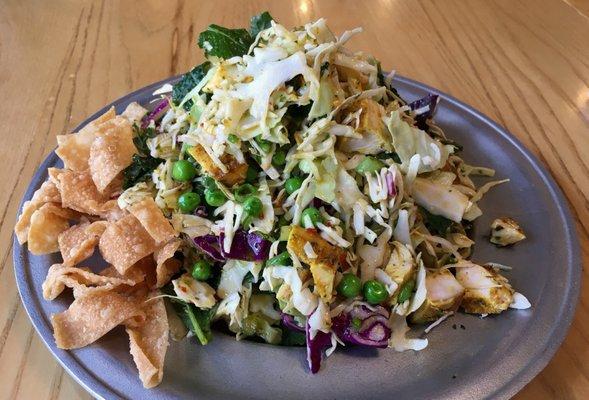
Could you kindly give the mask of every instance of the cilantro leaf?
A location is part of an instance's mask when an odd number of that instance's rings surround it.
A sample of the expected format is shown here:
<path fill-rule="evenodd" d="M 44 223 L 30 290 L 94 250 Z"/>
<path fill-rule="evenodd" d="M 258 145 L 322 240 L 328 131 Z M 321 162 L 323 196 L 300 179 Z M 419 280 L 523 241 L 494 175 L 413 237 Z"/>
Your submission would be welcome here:
<path fill-rule="evenodd" d="M 172 99 L 175 105 L 179 105 L 183 99 L 193 88 L 197 86 L 207 73 L 211 66 L 211 63 L 207 61 L 195 67 L 190 71 L 183 75 L 181 79 L 173 86 Z M 188 100 L 183 106 L 185 110 L 189 111 L 193 104 L 192 100 Z"/>
<path fill-rule="evenodd" d="M 244 29 L 232 29 L 219 26 L 215 24 L 210 24 L 206 30 L 200 33 L 198 40 L 199 47 L 205 50 L 206 57 L 213 56 L 225 59 L 246 54 L 253 41 L 252 37 L 248 31 Z"/>
<path fill-rule="evenodd" d="M 272 16 L 266 11 L 262 13 L 254 16 L 250 19 L 250 32 L 251 36 L 254 40 L 260 31 L 267 29 L 271 27 L 271 23 L 273 20 Z"/>
<path fill-rule="evenodd" d="M 450 227 L 454 222 L 442 216 L 433 214 L 421 207 L 419 207 L 419 211 L 420 211 L 424 218 L 424 223 L 430 232 L 435 234 L 444 236 L 447 232 Z"/>

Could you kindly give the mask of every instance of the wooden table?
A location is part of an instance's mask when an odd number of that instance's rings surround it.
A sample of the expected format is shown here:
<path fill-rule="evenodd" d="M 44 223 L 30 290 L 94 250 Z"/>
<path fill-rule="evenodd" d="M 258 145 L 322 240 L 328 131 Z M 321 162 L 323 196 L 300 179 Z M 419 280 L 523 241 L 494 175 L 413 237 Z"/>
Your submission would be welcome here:
<path fill-rule="evenodd" d="M 97 2 L 8 0 L 0 8 L 0 92 L 4 97 L 0 122 L 0 327 L 0 398 L 41 399 L 65 399 L 90 397 L 56 363 L 35 333 L 20 302 L 14 281 L 12 259 L 12 230 L 21 197 L 39 163 L 55 146 L 55 135 L 66 133 L 103 105 L 135 89 L 184 71 L 203 58 L 195 43 L 196 35 L 212 22 L 230 26 L 246 26 L 249 16 L 266 9 L 287 28 L 320 17 L 326 17 L 335 33 L 361 25 L 366 31 L 352 42 L 352 47 L 372 53 L 388 68 L 438 88 L 481 110 L 517 136 L 550 170 L 566 194 L 576 218 L 585 264 L 589 256 L 589 37 L 588 3 L 579 1 L 572 5 L 555 0 L 503 1 L 319 1 L 297 0 L 286 2 L 227 0 L 203 1 Z M 589 399 L 589 291 L 584 291 L 572 328 L 560 350 L 544 371 L 516 397 L 522 399 L 558 398 Z"/>

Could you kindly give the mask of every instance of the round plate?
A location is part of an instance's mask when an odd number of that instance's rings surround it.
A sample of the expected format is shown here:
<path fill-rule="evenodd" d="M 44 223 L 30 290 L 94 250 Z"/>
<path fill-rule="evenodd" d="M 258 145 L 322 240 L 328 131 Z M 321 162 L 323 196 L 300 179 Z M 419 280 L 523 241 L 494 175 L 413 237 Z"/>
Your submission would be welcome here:
<path fill-rule="evenodd" d="M 461 314 L 454 316 L 428 334 L 429 346 L 424 351 L 399 353 L 386 349 L 340 348 L 326 361 L 317 375 L 308 373 L 305 348 L 288 348 L 235 340 L 227 335 L 217 334 L 210 345 L 200 346 L 193 339 L 171 344 L 166 358 L 164 378 L 160 386 L 150 391 L 143 389 L 128 349 L 128 340 L 122 329 L 116 329 L 91 346 L 73 351 L 56 349 L 49 316 L 65 309 L 71 300 L 64 296 L 51 303 L 43 299 L 41 286 L 49 266 L 60 261 L 59 255 L 33 256 L 14 239 L 14 261 L 17 283 L 25 308 L 43 341 L 65 369 L 96 398 L 200 399 L 249 398 L 289 399 L 314 398 L 388 398 L 439 399 L 510 398 L 537 374 L 548 362 L 563 340 L 573 316 L 579 293 L 581 265 L 574 224 L 563 195 L 544 167 L 508 132 L 485 116 L 453 98 L 427 86 L 398 76 L 394 84 L 404 97 L 413 100 L 433 91 L 442 97 L 435 118 L 448 136 L 464 146 L 463 156 L 468 163 L 496 168 L 498 178 L 510 178 L 511 182 L 492 189 L 481 202 L 483 216 L 477 219 L 475 260 L 482 262 L 494 261 L 514 267 L 506 275 L 515 288 L 530 300 L 532 308 L 525 311 L 509 310 L 500 315 L 483 318 Z M 491 220 L 507 214 L 521 223 L 529 238 L 512 248 L 498 249 L 488 242 L 488 228 Z M 133 100 L 146 105 L 152 98 L 152 92 L 165 82 L 158 82 L 113 102 L 119 113 Z M 40 166 L 22 200 L 28 200 L 46 178 L 48 166 L 62 166 L 55 153 L 51 153 Z M 82 126 L 106 110 L 109 105 L 81 124 Z"/>

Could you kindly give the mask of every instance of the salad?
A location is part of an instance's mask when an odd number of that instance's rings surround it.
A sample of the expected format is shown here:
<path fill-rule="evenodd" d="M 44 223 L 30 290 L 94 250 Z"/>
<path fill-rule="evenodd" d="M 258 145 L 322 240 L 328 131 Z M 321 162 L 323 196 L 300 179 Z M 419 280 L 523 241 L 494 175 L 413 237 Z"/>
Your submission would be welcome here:
<path fill-rule="evenodd" d="M 277 22 L 266 12 L 252 18 L 250 29 L 231 29 L 212 24 L 198 36 L 198 44 L 207 59 L 173 83 L 157 89 L 151 111 L 132 103 L 122 115 L 101 116 L 90 128 L 62 139 L 57 151 L 67 168 L 50 172 L 43 199 L 24 208 L 16 230 L 34 253 L 61 251 L 64 262 L 51 268 L 43 292 L 53 299 L 66 287 L 73 287 L 75 300 L 70 309 L 53 319 L 59 347 L 74 348 L 88 344 L 119 323 L 126 326 L 131 342 L 131 352 L 147 388 L 159 384 L 169 330 L 172 339 L 194 337 L 203 346 L 213 340 L 212 324 L 237 336 L 276 345 L 305 346 L 311 373 L 319 372 L 321 361 L 341 346 L 362 346 L 419 351 L 427 347 L 428 339 L 413 330 L 425 325 L 425 333 L 456 312 L 485 315 L 531 307 L 525 296 L 515 291 L 503 275 L 508 266 L 473 261 L 473 223 L 482 213 L 479 203 L 485 192 L 508 179 L 475 185 L 472 176 L 493 177 L 494 170 L 468 164 L 459 156 L 463 148 L 432 121 L 439 98 L 435 93 L 409 103 L 393 88 L 393 73 L 385 73 L 376 58 L 344 47 L 360 28 L 334 36 L 323 19 L 289 30 Z M 98 318 L 87 305 L 104 304 L 107 293 L 114 312 L 130 310 L 90 338 L 76 340 L 80 315 Z M 56 241 L 40 248 L 35 244 L 35 214 L 43 209 L 44 215 L 62 215 L 62 220 L 81 219 L 79 225 L 56 224 Z M 511 218 L 498 218 L 492 226 L 492 239 L 498 246 L 510 245 L 525 238 L 523 231 Z M 77 266 L 96 245 L 111 267 L 107 272 L 93 273 Z M 66 145 L 75 141 L 77 157 L 87 141 L 92 146 L 78 169 Z M 108 141 L 116 136 L 117 157 L 103 156 L 96 141 Z M 71 194 L 85 199 L 72 201 L 66 191 L 82 181 L 90 188 Z M 146 356 L 154 370 L 148 374 L 141 356 L 156 351 L 157 356 Z M 86 240 L 85 252 L 79 253 L 80 236 Z M 139 322 L 137 315 L 158 315 Z M 150 310 L 131 308 L 139 302 Z"/>

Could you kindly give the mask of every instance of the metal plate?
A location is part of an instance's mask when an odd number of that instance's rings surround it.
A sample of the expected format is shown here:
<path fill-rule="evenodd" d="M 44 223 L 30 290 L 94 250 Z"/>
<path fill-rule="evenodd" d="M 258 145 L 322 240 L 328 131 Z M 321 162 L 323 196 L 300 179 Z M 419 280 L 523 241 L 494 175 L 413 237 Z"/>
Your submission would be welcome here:
<path fill-rule="evenodd" d="M 218 334 L 209 346 L 198 346 L 193 339 L 171 344 L 166 358 L 164 380 L 160 386 L 148 391 L 142 388 L 128 349 L 128 341 L 123 331 L 116 329 L 91 346 L 73 351 L 65 351 L 55 348 L 49 316 L 66 308 L 70 300 L 63 297 L 53 302 L 43 301 L 41 287 L 49 265 L 60 260 L 58 255 L 33 256 L 14 239 L 14 261 L 17 284 L 25 307 L 36 329 L 49 349 L 65 369 L 96 398 L 200 399 L 253 398 L 285 399 L 330 398 L 387 398 L 440 399 L 507 398 L 512 396 L 536 375 L 548 362 L 563 340 L 571 322 L 578 299 L 581 276 L 581 264 L 574 224 L 563 195 L 544 167 L 510 134 L 483 115 L 453 98 L 427 86 L 398 76 L 395 85 L 406 99 L 416 99 L 432 91 L 442 96 L 435 119 L 450 137 L 464 145 L 463 157 L 470 163 L 495 168 L 499 178 L 509 177 L 511 182 L 492 189 L 480 203 L 485 214 L 476 221 L 477 242 L 474 259 L 482 262 L 493 261 L 514 266 L 506 275 L 516 289 L 526 295 L 532 304 L 532 309 L 521 311 L 510 310 L 498 316 L 482 319 L 475 316 L 457 315 L 429 333 L 429 348 L 420 352 L 397 353 L 393 351 L 354 348 L 340 349 L 326 361 L 318 375 L 312 375 L 307 371 L 305 349 L 277 347 L 249 342 L 237 342 L 229 336 Z M 520 221 L 529 238 L 511 249 L 497 249 L 487 241 L 488 227 L 493 219 L 506 214 Z M 46 168 L 62 164 L 52 152 L 37 171 L 23 199 L 27 201 L 47 177 Z M 158 82 L 113 102 L 120 113 L 131 100 L 147 104 L 154 89 L 164 82 Z M 103 112 L 105 108 L 80 125 L 85 124 Z"/>

